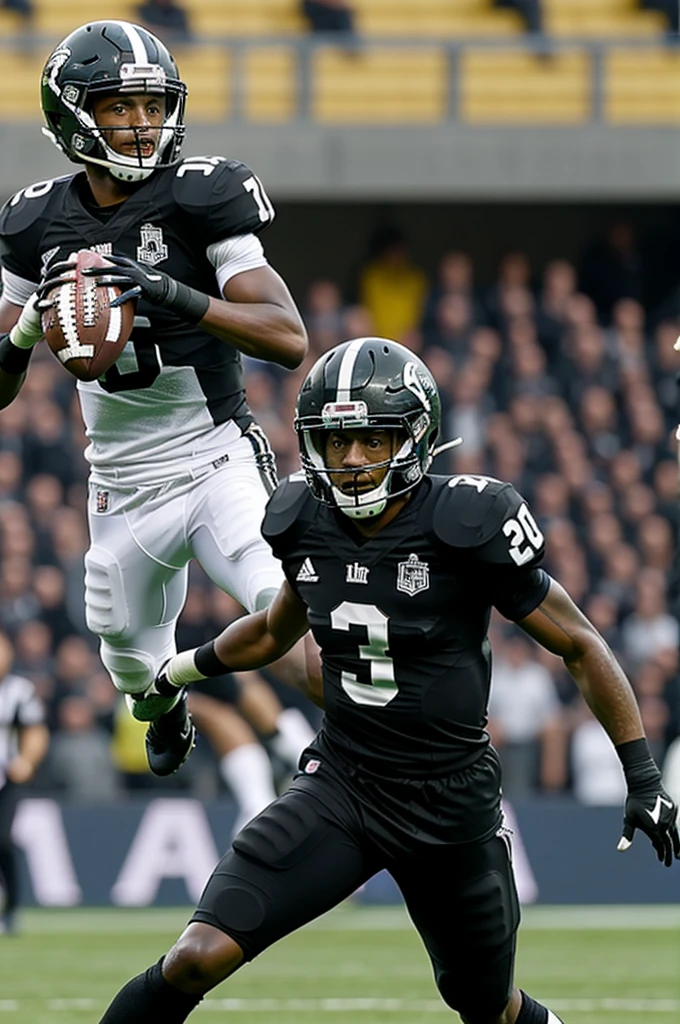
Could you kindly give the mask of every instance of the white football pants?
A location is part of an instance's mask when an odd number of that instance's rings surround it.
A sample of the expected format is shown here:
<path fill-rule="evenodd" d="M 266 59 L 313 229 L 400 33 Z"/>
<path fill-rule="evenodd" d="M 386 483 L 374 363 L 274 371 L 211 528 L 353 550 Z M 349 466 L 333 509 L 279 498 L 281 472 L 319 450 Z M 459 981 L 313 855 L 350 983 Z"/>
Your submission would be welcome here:
<path fill-rule="evenodd" d="M 85 557 L 85 594 L 87 627 L 101 638 L 100 656 L 118 690 L 130 694 L 145 692 L 162 663 L 176 652 L 175 627 L 186 597 L 189 561 L 194 557 L 214 583 L 250 611 L 268 606 L 283 580 L 282 568 L 259 532 L 268 493 L 254 458 L 230 461 L 218 468 L 209 467 L 197 480 L 185 477 L 156 488 L 115 488 L 91 482 L 88 506 L 91 546 Z"/>

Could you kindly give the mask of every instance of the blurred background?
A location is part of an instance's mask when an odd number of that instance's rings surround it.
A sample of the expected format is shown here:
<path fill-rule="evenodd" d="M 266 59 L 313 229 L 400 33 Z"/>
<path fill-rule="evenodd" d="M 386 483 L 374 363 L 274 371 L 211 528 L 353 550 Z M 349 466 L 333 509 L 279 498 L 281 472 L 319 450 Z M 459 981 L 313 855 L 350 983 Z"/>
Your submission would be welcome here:
<path fill-rule="evenodd" d="M 678 504 L 676 339 L 680 333 L 680 40 L 675 0 L 152 0 L 145 3 L 99 1 L 96 18 L 122 18 L 146 24 L 170 45 L 189 90 L 185 155 L 217 154 L 244 160 L 261 177 L 278 212 L 263 240 L 268 257 L 288 282 L 306 319 L 312 346 L 309 361 L 296 373 L 248 360 L 248 400 L 277 452 L 280 476 L 298 468 L 292 413 L 298 387 L 311 362 L 339 340 L 375 333 L 396 339 L 423 356 L 441 386 L 445 440 L 461 435 L 464 445 L 439 457 L 434 471 L 488 474 L 512 481 L 529 501 L 547 539 L 546 567 L 584 609 L 620 658 L 637 693 L 650 744 L 676 799 L 680 797 L 680 697 L 676 570 Z M 203 739 L 179 776 L 155 780 L 145 769 L 142 732 L 120 707 L 83 620 L 83 555 L 86 548 L 84 436 L 72 379 L 44 349 L 36 354 L 20 398 L 0 414 L 0 625 L 15 646 L 15 671 L 34 681 L 47 707 L 52 744 L 17 818 L 15 838 L 26 854 L 26 899 L 44 903 L 179 901 L 173 883 L 115 892 L 114 881 L 150 809 L 179 796 L 183 807 L 206 807 L 222 847 L 236 811 L 213 746 Z M 631 899 L 629 865 L 608 867 L 625 790 L 618 759 L 560 663 L 499 618 L 491 625 L 495 662 L 489 729 L 504 762 L 506 793 L 528 853 L 529 898 L 564 899 Z M 0 200 L 29 184 L 73 169 L 40 134 L 39 79 L 52 46 L 84 20 L 80 0 L 2 0 L 0 15 Z M 607 822 L 606 857 L 590 888 L 545 865 L 539 833 L 571 816 L 593 835 Z M 212 637 L 242 610 L 196 571 L 178 635 L 180 648 Z M 113 827 L 109 878 L 90 879 L 82 852 L 83 835 Z M 43 836 L 61 837 L 68 870 L 60 881 L 30 853 Z M 636 899 L 667 900 L 646 849 Z M 296 708 L 316 727 L 316 711 L 269 681 L 284 708 Z M 279 789 L 288 781 L 273 755 L 272 770 Z M 164 878 L 187 877 L 170 864 Z"/>

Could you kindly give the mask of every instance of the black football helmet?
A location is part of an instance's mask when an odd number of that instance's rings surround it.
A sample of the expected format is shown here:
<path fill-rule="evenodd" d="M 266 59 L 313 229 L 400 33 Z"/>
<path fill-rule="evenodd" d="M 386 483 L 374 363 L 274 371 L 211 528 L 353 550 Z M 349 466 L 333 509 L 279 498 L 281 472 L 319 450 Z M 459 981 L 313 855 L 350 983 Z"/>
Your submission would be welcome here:
<path fill-rule="evenodd" d="M 47 127 L 42 130 L 71 161 L 95 163 L 106 167 L 115 178 L 128 182 L 143 181 L 157 168 L 177 161 L 185 133 L 184 112 L 187 89 L 180 79 L 175 62 L 165 45 L 147 29 L 122 21 L 100 21 L 83 25 L 64 39 L 50 55 L 43 70 L 41 82 L 41 103 Z M 157 147 L 152 156 L 125 156 L 110 147 L 93 119 L 91 105 L 92 97 L 119 93 L 159 94 L 165 97 L 165 115 Z"/>
<path fill-rule="evenodd" d="M 388 339 L 368 337 L 345 342 L 325 353 L 312 367 L 300 390 L 294 424 L 299 441 L 301 464 L 309 487 L 318 500 L 338 508 L 352 519 L 374 517 L 383 511 L 389 499 L 405 493 L 415 487 L 429 468 L 441 422 L 441 408 L 438 390 L 432 375 L 420 358 L 403 346 Z M 356 487 L 348 493 L 333 485 L 326 462 L 325 451 L 328 432 L 372 427 L 395 430 L 399 439 L 398 448 L 389 460 L 361 469 L 333 470 L 333 475 L 388 469 L 379 486 L 363 493 Z"/>

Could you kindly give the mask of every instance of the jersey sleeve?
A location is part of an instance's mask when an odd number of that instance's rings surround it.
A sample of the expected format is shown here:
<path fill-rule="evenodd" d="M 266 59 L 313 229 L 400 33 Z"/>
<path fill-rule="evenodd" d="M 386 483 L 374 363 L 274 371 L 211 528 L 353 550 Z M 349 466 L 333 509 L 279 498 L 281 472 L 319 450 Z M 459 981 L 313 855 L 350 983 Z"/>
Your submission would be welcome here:
<path fill-rule="evenodd" d="M 550 584 L 550 577 L 541 567 L 525 568 L 517 568 L 496 565 L 487 567 L 491 603 L 503 616 L 511 621 L 518 622 L 527 616 L 541 604 L 547 594 Z"/>
<path fill-rule="evenodd" d="M 269 499 L 266 507 L 261 529 L 262 535 L 269 544 L 276 557 L 283 561 L 285 571 L 286 558 L 291 554 L 295 547 L 300 527 L 307 518 L 306 513 L 309 502 L 313 500 L 302 474 L 294 474 L 280 483 Z"/>
<path fill-rule="evenodd" d="M 36 264 L 34 243 L 35 225 L 30 215 L 33 211 L 24 209 L 26 202 L 18 195 L 9 200 L 0 211 L 0 265 L 17 278 L 28 281 L 38 281 L 40 276 Z"/>
<path fill-rule="evenodd" d="M 486 477 L 472 476 L 454 476 L 441 487 L 434 511 L 433 524 L 438 537 L 453 547 L 467 549 L 475 572 L 483 584 L 485 596 L 506 618 L 517 621 L 525 617 L 539 605 L 548 591 L 550 579 L 540 566 L 544 556 L 545 544 L 543 535 L 526 501 L 512 484 Z"/>
<path fill-rule="evenodd" d="M 66 175 L 57 178 L 36 182 L 19 191 L 7 201 L 0 211 L 0 262 L 9 272 L 26 281 L 39 283 L 44 268 L 57 251 L 47 239 L 51 217 L 50 211 L 63 202 L 63 197 L 74 175 Z"/>
<path fill-rule="evenodd" d="M 272 222 L 275 214 L 274 208 L 260 180 L 246 164 L 218 157 L 196 157 L 185 160 L 177 167 L 174 190 L 175 199 L 188 216 L 188 222 L 205 248 L 224 239 L 239 235 L 257 234 Z"/>

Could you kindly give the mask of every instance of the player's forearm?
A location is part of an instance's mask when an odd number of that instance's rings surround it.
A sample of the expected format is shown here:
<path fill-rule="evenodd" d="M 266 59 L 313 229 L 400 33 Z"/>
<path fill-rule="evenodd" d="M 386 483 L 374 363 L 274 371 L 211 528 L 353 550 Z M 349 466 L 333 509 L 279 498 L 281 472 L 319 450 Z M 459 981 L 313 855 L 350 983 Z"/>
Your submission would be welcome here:
<path fill-rule="evenodd" d="M 232 623 L 212 641 L 192 650 L 181 652 L 170 659 L 164 667 L 162 674 L 174 687 L 227 673 L 255 669 L 269 664 L 286 654 L 299 638 L 298 634 L 276 638 L 268 627 L 269 609 L 261 611 L 241 618 Z"/>
<path fill-rule="evenodd" d="M 231 344 L 248 356 L 276 363 L 288 369 L 293 369 L 300 365 L 308 352 L 308 339 L 304 325 L 294 310 L 271 303 L 237 303 L 212 298 L 207 312 L 199 324 L 201 328 Z"/>
<path fill-rule="evenodd" d="M 565 665 L 575 680 L 589 707 L 606 731 L 614 744 L 618 745 L 645 736 L 637 702 L 629 681 L 605 641 L 594 631 L 579 652 L 564 659 Z"/>
<path fill-rule="evenodd" d="M 46 726 L 42 725 L 34 725 L 26 727 L 20 731 L 19 746 L 19 751 L 20 755 L 30 761 L 35 769 L 40 764 L 46 755 L 49 744 L 49 732 Z"/>
<path fill-rule="evenodd" d="M 11 404 L 18 394 L 22 387 L 26 377 L 26 371 L 19 374 L 11 374 L 0 368 L 0 410 L 5 408 Z"/>

